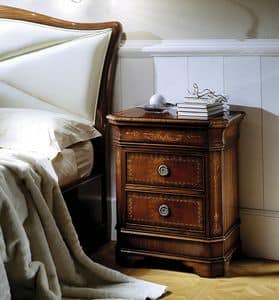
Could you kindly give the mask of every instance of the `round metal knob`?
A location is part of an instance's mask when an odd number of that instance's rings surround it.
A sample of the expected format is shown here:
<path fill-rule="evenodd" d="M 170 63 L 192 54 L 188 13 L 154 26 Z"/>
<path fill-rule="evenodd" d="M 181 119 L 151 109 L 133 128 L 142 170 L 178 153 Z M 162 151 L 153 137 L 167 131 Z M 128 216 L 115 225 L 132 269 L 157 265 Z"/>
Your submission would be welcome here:
<path fill-rule="evenodd" d="M 168 167 L 164 164 L 160 165 L 158 168 L 158 172 L 160 176 L 164 177 L 168 176 L 170 172 Z"/>
<path fill-rule="evenodd" d="M 165 204 L 161 204 L 163 205 L 160 205 L 159 209 L 158 209 L 160 216 L 165 217 L 169 216 L 170 215 L 170 211 L 169 207 Z"/>

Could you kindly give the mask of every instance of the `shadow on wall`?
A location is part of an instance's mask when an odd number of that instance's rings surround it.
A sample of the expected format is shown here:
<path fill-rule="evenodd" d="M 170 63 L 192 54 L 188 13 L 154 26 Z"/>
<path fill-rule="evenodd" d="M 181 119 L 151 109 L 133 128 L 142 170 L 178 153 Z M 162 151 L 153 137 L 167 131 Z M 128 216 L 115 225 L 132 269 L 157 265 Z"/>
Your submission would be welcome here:
<path fill-rule="evenodd" d="M 161 40 L 162 38 L 158 35 L 155 34 L 151 32 L 140 31 L 137 31 L 133 32 L 129 32 L 129 39 L 134 40 Z"/>
<path fill-rule="evenodd" d="M 264 110 L 262 111 L 263 133 L 263 173 L 264 195 L 264 209 L 272 211 L 279 211 L 279 204 L 278 200 L 279 190 L 279 168 L 278 170 L 279 162 L 279 115 L 268 111 Z"/>
<path fill-rule="evenodd" d="M 271 4 L 272 0 L 268 0 L 263 3 L 259 0 L 252 1 L 242 0 L 211 0 L 210 2 L 189 0 L 185 1 L 177 0 L 154 0 L 151 2 L 135 0 L 131 3 L 127 5 L 126 0 L 119 1 L 119 11 L 118 16 L 123 23 L 129 39 L 169 39 L 202 38 L 238 38 L 236 39 L 257 38 L 258 36 L 269 37 L 277 34 L 270 29 L 273 10 Z M 269 23 L 269 30 L 265 25 Z"/>
<path fill-rule="evenodd" d="M 251 8 L 240 2 L 240 0 L 227 0 L 233 4 L 235 4 L 245 11 L 250 16 L 251 20 L 251 26 L 248 30 L 246 34 L 247 38 L 257 38 L 258 31 L 259 25 L 259 18 L 254 12 Z"/>
<path fill-rule="evenodd" d="M 278 193 L 279 195 L 279 158 L 278 154 L 279 150 L 279 117 L 277 114 L 258 108 L 231 105 L 231 109 L 246 112 L 246 116 L 241 125 L 241 129 L 239 145 L 239 178 L 240 200 L 240 206 L 243 208 L 260 209 L 270 211 L 275 211 L 279 212 Z"/>
<path fill-rule="evenodd" d="M 254 208 L 263 209 L 263 165 L 262 142 L 262 127 L 261 120 L 262 110 L 259 108 L 231 105 L 231 111 L 244 111 L 246 115 L 241 125 L 239 145 L 239 190 L 240 204 L 241 208 Z"/>
<path fill-rule="evenodd" d="M 107 0 L 84 0 L 80 3 L 76 3 L 70 0 L 65 0 L 57 1 L 53 0 L 45 1 L 34 1 L 26 0 L 22 1 L 14 0 L 1 0 L 0 4 L 20 7 L 56 17 L 81 22 L 88 22 L 105 21 L 115 19 L 121 21 L 129 39 L 148 39 L 146 40 L 201 38 L 235 38 L 239 39 L 263 37 L 265 38 L 278 37 L 278 5 L 276 0 L 216 0 L 206 1 L 189 0 L 185 1 L 179 0 Z"/>

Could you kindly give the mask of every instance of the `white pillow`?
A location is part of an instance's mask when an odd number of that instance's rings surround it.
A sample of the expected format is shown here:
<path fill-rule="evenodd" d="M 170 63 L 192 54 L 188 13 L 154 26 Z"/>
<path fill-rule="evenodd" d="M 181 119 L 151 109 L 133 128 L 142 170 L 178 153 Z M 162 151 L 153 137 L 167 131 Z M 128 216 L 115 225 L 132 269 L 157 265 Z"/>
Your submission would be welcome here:
<path fill-rule="evenodd" d="M 94 127 L 92 122 L 77 116 L 69 114 L 64 114 L 40 110 L 28 109 L 4 108 L 0 108 L 0 147 L 17 150 L 31 151 L 39 153 L 52 159 L 60 152 L 67 147 L 79 142 L 89 140 L 97 137 L 101 135 Z"/>

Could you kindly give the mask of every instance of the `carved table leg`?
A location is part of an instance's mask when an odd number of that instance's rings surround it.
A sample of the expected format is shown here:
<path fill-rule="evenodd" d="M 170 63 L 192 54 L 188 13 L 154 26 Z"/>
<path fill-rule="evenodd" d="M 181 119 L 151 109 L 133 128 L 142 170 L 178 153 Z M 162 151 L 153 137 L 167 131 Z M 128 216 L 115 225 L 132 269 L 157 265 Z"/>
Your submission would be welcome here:
<path fill-rule="evenodd" d="M 223 262 L 206 263 L 200 262 L 194 262 L 184 261 L 181 263 L 187 267 L 189 267 L 193 269 L 193 272 L 197 274 L 202 277 L 213 277 L 224 276 L 225 272 L 225 263 Z"/>

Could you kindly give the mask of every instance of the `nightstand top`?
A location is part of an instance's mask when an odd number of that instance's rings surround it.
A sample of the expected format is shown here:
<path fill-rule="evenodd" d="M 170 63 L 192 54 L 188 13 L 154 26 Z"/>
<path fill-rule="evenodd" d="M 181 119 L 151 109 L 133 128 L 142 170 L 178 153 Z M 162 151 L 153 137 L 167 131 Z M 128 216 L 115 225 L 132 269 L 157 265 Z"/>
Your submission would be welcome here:
<path fill-rule="evenodd" d="M 245 114 L 244 112 L 231 112 L 228 114 L 212 117 L 207 120 L 191 119 L 178 119 L 175 112 L 169 111 L 165 113 L 153 113 L 144 111 L 144 109 L 140 108 L 133 108 L 125 110 L 119 112 L 108 115 L 107 118 L 111 124 L 118 125 L 124 125 L 132 123 L 140 123 L 138 124 L 147 123 L 162 124 L 185 125 L 190 125 L 210 127 L 227 127 L 230 123 L 235 121 L 240 122 L 243 118 Z"/>

